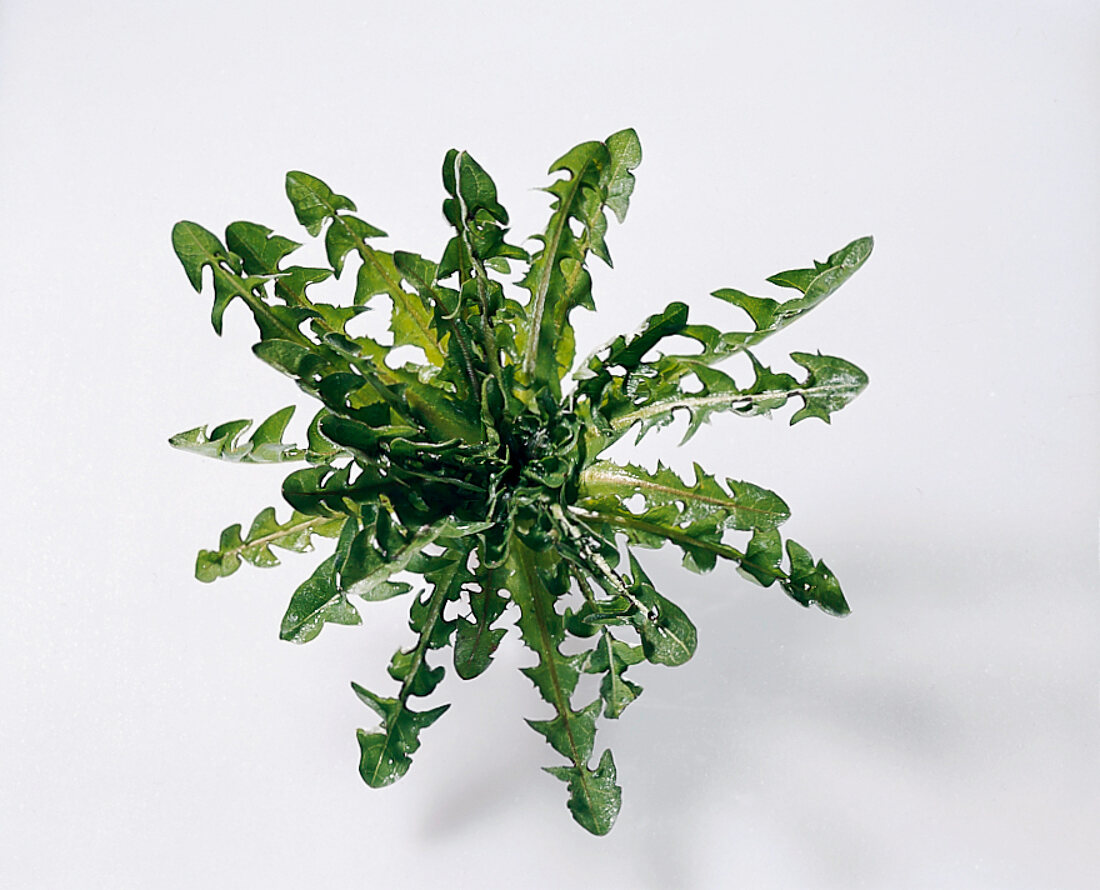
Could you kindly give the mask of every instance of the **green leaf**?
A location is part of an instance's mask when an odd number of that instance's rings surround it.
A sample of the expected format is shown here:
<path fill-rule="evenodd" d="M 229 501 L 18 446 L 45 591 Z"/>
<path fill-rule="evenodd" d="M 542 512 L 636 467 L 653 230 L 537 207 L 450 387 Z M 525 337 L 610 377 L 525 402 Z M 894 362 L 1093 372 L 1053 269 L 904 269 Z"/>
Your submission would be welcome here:
<path fill-rule="evenodd" d="M 335 193 L 320 179 L 301 171 L 291 171 L 286 175 L 285 186 L 287 196 L 293 206 L 296 217 L 311 236 L 316 237 L 320 232 L 326 220 L 336 215 L 337 211 L 342 210 L 356 211 L 356 206 L 349 198 Z"/>
<path fill-rule="evenodd" d="M 791 397 L 799 397 L 804 405 L 791 419 L 792 424 L 813 415 L 829 422 L 829 415 L 850 403 L 867 385 L 867 375 L 850 362 L 831 356 L 791 353 L 791 359 L 811 372 L 801 381 L 786 373 L 776 373 L 761 364 L 752 353 L 747 353 L 752 360 L 755 377 L 750 387 L 740 388 L 733 379 L 721 371 L 701 365 L 686 368 L 683 359 L 665 357 L 654 363 L 639 365 L 629 386 L 617 379 L 605 391 L 598 412 L 600 419 L 615 433 L 621 434 L 637 424 L 638 440 L 649 431 L 671 424 L 678 412 L 684 412 L 689 420 L 684 442 L 717 412 L 728 412 L 743 416 L 765 415 L 784 406 Z M 699 389 L 686 392 L 681 382 L 685 373 L 694 373 Z"/>
<path fill-rule="evenodd" d="M 220 336 L 222 328 L 222 319 L 226 308 L 233 298 L 239 295 L 227 282 L 227 278 L 221 266 L 222 262 L 232 262 L 233 258 L 217 238 L 212 233 L 195 223 L 181 220 L 174 227 L 172 233 L 173 247 L 193 288 L 197 291 L 202 291 L 202 271 L 208 267 L 212 269 L 215 289 L 215 299 L 211 318 L 214 329 Z"/>
<path fill-rule="evenodd" d="M 625 221 L 631 197 L 635 186 L 635 177 L 630 173 L 640 165 L 642 158 L 642 149 L 636 131 L 631 128 L 623 130 L 611 135 L 606 141 L 610 162 L 607 177 L 606 191 L 607 195 L 606 204 L 614 213 L 620 225 Z"/>
<path fill-rule="evenodd" d="M 646 659 L 653 663 L 676 667 L 690 660 L 697 646 L 697 632 L 695 626 L 680 608 L 657 592 L 632 553 L 630 559 L 633 580 L 632 591 L 647 611 L 634 613 L 631 620 L 641 636 L 642 648 Z"/>
<path fill-rule="evenodd" d="M 281 624 L 280 639 L 301 644 L 312 640 L 319 634 L 324 624 L 358 625 L 362 622 L 361 616 L 347 600 L 346 595 L 336 586 L 336 555 L 325 560 L 305 582 L 299 586 L 292 597 Z"/>
<path fill-rule="evenodd" d="M 600 689 L 601 698 L 605 705 L 604 716 L 611 719 L 617 719 L 622 713 L 643 691 L 642 687 L 626 679 L 623 675 L 628 667 L 639 663 L 645 659 L 643 648 L 636 646 L 631 646 L 617 639 L 605 628 L 601 633 L 599 645 L 591 653 L 585 666 L 585 673 L 604 674 Z"/>
<path fill-rule="evenodd" d="M 202 272 L 204 268 L 215 266 L 219 260 L 228 259 L 228 253 L 216 236 L 198 224 L 188 221 L 180 221 L 173 226 L 172 237 L 173 247 L 193 288 L 198 292 L 202 290 Z"/>
<path fill-rule="evenodd" d="M 746 549 L 744 557 L 740 562 L 740 571 L 747 577 L 765 587 L 770 586 L 777 578 L 782 576 L 781 565 L 783 552 L 781 536 L 776 530 L 755 531 Z"/>
<path fill-rule="evenodd" d="M 588 251 L 593 252 L 610 265 L 610 257 L 604 241 L 606 226 L 604 207 L 610 205 L 616 213 L 624 216 L 633 187 L 632 169 L 640 162 L 640 146 L 633 131 L 622 131 L 609 138 L 607 143 L 587 142 L 575 147 L 550 166 L 549 172 L 566 172 L 568 177 L 556 181 L 547 189 L 554 197 L 550 222 L 544 234 L 538 237 L 543 247 L 533 255 L 530 270 L 520 284 L 532 293 L 526 313 L 530 323 L 523 362 L 523 373 L 536 386 L 547 386 L 555 397 L 560 396 L 560 379 L 571 367 L 573 356 L 573 332 L 567 317 L 578 304 L 594 308 L 591 298 L 590 283 L 585 267 Z M 582 235 L 576 236 L 570 226 L 572 220 L 579 224 Z"/>
<path fill-rule="evenodd" d="M 727 335 L 726 354 L 754 345 L 790 324 L 814 308 L 846 282 L 866 261 L 873 249 L 873 238 L 865 237 L 854 241 L 832 254 L 825 263 L 815 263 L 814 269 L 783 272 L 768 278 L 769 282 L 797 289 L 805 296 L 781 303 L 773 299 L 750 296 L 738 290 L 725 288 L 716 291 L 711 295 L 746 310 L 753 322 L 756 330 L 748 334 Z"/>
<path fill-rule="evenodd" d="M 659 462 L 654 474 L 634 465 L 621 466 L 607 461 L 598 461 L 585 469 L 581 475 L 581 497 L 601 498 L 609 495 L 624 500 L 638 493 L 644 498 L 647 509 L 673 504 L 678 508 L 678 524 L 685 526 L 704 523 L 713 529 L 767 530 L 773 529 L 787 520 L 790 514 L 787 505 L 773 492 L 750 483 L 726 479 L 727 492 L 714 476 L 707 474 L 698 464 L 694 464 L 695 482 L 687 483 L 670 469 Z"/>
<path fill-rule="evenodd" d="M 596 769 L 591 771 L 586 765 L 566 767 L 544 767 L 545 771 L 567 783 L 570 795 L 567 805 L 577 823 L 594 835 L 603 836 L 611 830 L 621 807 L 621 788 L 617 783 L 616 771 L 611 751 L 607 749 L 603 753 Z"/>
<path fill-rule="evenodd" d="M 278 273 L 281 260 L 302 245 L 298 242 L 273 234 L 271 229 L 256 223 L 239 221 L 229 225 L 226 230 L 226 243 L 230 251 L 241 258 L 245 272 L 250 275 L 266 275 Z"/>
<path fill-rule="evenodd" d="M 406 704 L 410 696 L 425 696 L 432 693 L 442 678 L 444 671 L 442 667 L 430 669 L 426 661 L 427 650 L 448 644 L 452 624 L 443 618 L 444 605 L 457 597 L 461 586 L 470 577 L 466 568 L 467 550 L 460 546 L 438 557 L 428 558 L 418 566 L 434 589 L 427 601 L 414 600 L 410 615 L 410 626 L 419 637 L 412 649 L 400 651 L 394 656 L 389 669 L 390 675 L 402 683 L 397 699 L 383 699 L 353 683 L 355 693 L 383 719 L 382 727 L 374 732 L 358 731 L 361 754 L 360 774 L 370 787 L 381 787 L 392 783 L 405 774 L 411 764 L 411 756 L 419 747 L 419 732 L 437 719 L 450 705 L 444 705 L 425 712 L 412 711 Z"/>
<path fill-rule="evenodd" d="M 230 421 L 217 426 L 208 433 L 205 426 L 179 433 L 169 438 L 169 444 L 176 448 L 202 455 L 233 462 L 258 463 L 268 463 L 298 460 L 305 457 L 305 452 L 297 446 L 283 443 L 282 437 L 287 425 L 295 410 L 293 404 L 276 412 L 261 423 L 246 443 L 239 440 L 252 424 L 251 420 Z"/>
<path fill-rule="evenodd" d="M 607 771 L 598 776 L 588 769 L 595 731 L 594 722 L 600 707 L 599 699 L 578 712 L 571 707 L 570 700 L 587 653 L 566 656 L 558 649 L 564 637 L 564 625 L 554 606 L 554 599 L 564 593 L 565 583 L 561 563 L 544 554 L 537 554 L 516 540 L 509 553 L 510 573 L 508 587 L 520 611 L 519 625 L 522 640 L 539 657 L 539 665 L 522 670 L 535 684 L 545 700 L 554 707 L 555 716 L 549 721 L 527 721 L 559 752 L 572 761 L 567 773 L 551 772 L 570 783 L 571 795 L 570 808 L 578 822 L 595 833 L 606 824 L 605 832 L 617 813 L 617 798 L 614 813 L 608 813 Z M 614 784 L 613 765 L 609 781 Z"/>
<path fill-rule="evenodd" d="M 808 550 L 792 540 L 788 540 L 786 546 L 790 564 L 789 578 L 781 582 L 784 590 L 795 600 L 805 606 L 815 603 L 828 613 L 838 615 L 847 615 L 850 610 L 836 578 L 822 560 L 815 564 L 812 556 Z"/>
<path fill-rule="evenodd" d="M 359 768 L 360 775 L 369 786 L 376 788 L 385 787 L 405 775 L 411 765 L 411 755 L 420 748 L 419 733 L 437 720 L 450 706 L 444 705 L 422 712 L 410 710 L 398 699 L 380 697 L 355 683 L 351 683 L 356 695 L 382 718 L 381 729 L 373 731 L 358 729 L 357 736 L 361 752 Z"/>
<path fill-rule="evenodd" d="M 328 260 L 337 278 L 341 274 L 347 254 L 357 248 L 359 244 L 369 238 L 386 236 L 385 232 L 356 217 L 348 215 L 342 215 L 334 218 L 339 222 L 329 227 L 326 236 L 326 252 Z"/>
<path fill-rule="evenodd" d="M 448 524 L 442 521 L 424 528 L 413 534 L 406 540 L 402 537 L 398 546 L 387 548 L 388 542 L 380 542 L 378 532 L 381 516 L 388 515 L 382 511 L 376 524 L 364 528 L 353 541 L 347 558 L 341 569 L 339 583 L 341 588 L 347 592 L 369 601 L 384 600 L 403 593 L 410 589 L 407 584 L 395 584 L 389 580 L 394 575 L 406 569 L 412 560 L 449 528 Z"/>
<path fill-rule="evenodd" d="M 487 669 L 498 646 L 506 632 L 504 628 L 493 629 L 492 625 L 503 613 L 509 600 L 498 593 L 491 582 L 468 595 L 472 620 L 464 618 L 457 620 L 454 650 L 454 664 L 456 672 L 462 679 L 468 680 L 480 675 Z"/>
<path fill-rule="evenodd" d="M 586 764 L 591 755 L 595 736 L 595 721 L 599 714 L 601 702 L 597 699 L 579 711 L 568 709 L 561 711 L 553 719 L 541 721 L 531 720 L 526 721 L 530 727 L 544 737 L 557 752 L 570 759 L 577 759 Z"/>
<path fill-rule="evenodd" d="M 218 550 L 203 550 L 198 553 L 195 574 L 199 581 L 208 582 L 233 574 L 239 567 L 242 559 L 258 567 L 269 567 L 279 564 L 279 560 L 271 550 L 272 546 L 297 552 L 306 552 L 313 549 L 312 536 L 335 537 L 343 524 L 343 518 L 326 515 L 310 516 L 294 511 L 286 522 L 279 524 L 273 507 L 267 507 L 254 518 L 247 535 L 241 538 L 241 524 L 231 525 L 221 532 Z"/>
<path fill-rule="evenodd" d="M 868 376 L 853 364 L 842 359 L 819 354 L 791 353 L 791 359 L 809 371 L 808 377 L 794 393 L 803 397 L 803 407 L 793 415 L 790 421 L 792 425 L 809 417 L 817 417 L 829 423 L 831 413 L 840 410 L 855 398 L 868 384 Z"/>

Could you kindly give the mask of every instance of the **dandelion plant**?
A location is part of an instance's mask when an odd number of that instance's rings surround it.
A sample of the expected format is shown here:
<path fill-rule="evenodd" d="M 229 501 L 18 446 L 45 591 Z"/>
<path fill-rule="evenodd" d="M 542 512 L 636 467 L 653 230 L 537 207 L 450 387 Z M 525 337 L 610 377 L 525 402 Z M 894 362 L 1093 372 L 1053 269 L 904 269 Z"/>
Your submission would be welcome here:
<path fill-rule="evenodd" d="M 872 239 L 859 238 L 811 267 L 782 272 L 767 281 L 793 292 L 789 300 L 724 288 L 713 292 L 742 324 L 730 331 L 688 321 L 688 305 L 677 301 L 582 361 L 575 356 L 574 309 L 594 309 L 589 268 L 594 256 L 611 266 L 606 237 L 609 211 L 621 223 L 627 214 L 642 150 L 630 129 L 574 147 L 550 166 L 550 222 L 524 246 L 509 241 L 508 217 L 489 174 L 466 152 L 450 150 L 443 162 L 443 213 L 453 232 L 438 258 L 377 246 L 386 233 L 360 216 L 354 203 L 311 174 L 295 171 L 286 176 L 286 193 L 307 235 L 324 238 L 325 265 L 296 265 L 289 259 L 302 245 L 254 222 L 232 222 L 221 239 L 192 221 L 174 226 L 172 244 L 195 291 L 213 286 L 212 327 L 220 334 L 226 306 L 238 299 L 250 309 L 260 334 L 252 351 L 321 403 L 300 445 L 283 442 L 294 406 L 277 411 L 253 429 L 245 419 L 182 432 L 170 440 L 178 448 L 233 462 L 298 464 L 281 485 L 290 516 L 266 506 L 249 524 L 226 527 L 216 548 L 199 552 L 195 575 L 204 582 L 231 575 L 245 561 L 264 568 L 280 562 L 273 549 L 308 551 L 319 537 L 335 539 L 334 550 L 293 593 L 281 622 L 281 639 L 305 644 L 330 624 L 359 625 L 361 603 L 407 596 L 412 640 L 390 660 L 391 692 L 351 686 L 378 722 L 358 731 L 360 776 L 371 787 L 387 786 L 405 774 L 426 730 L 448 710 L 436 701 L 447 659 L 464 681 L 484 673 L 512 621 L 534 660 L 523 670 L 550 709 L 529 723 L 565 761 L 546 770 L 568 785 L 568 808 L 579 825 L 599 836 L 611 830 L 622 798 L 612 753 L 594 746 L 598 719 L 618 719 L 643 690 L 634 679 L 642 661 L 675 667 L 693 657 L 697 630 L 683 610 L 654 587 L 634 552 L 671 543 L 682 550 L 686 568 L 704 573 L 723 560 L 763 587 L 776 587 L 801 604 L 839 616 L 849 611 L 836 576 L 802 545 L 779 535 L 789 509 L 778 494 L 750 482 L 720 479 L 696 465 L 690 479 L 659 463 L 654 470 L 604 457 L 611 444 L 687 419 L 686 440 L 715 414 L 766 415 L 798 402 L 790 423 L 814 417 L 827 421 L 866 387 L 867 376 L 849 361 L 815 352 L 791 352 L 792 369 L 773 371 L 752 350 L 821 303 L 865 263 Z M 356 281 L 349 301 L 329 304 L 310 295 L 311 286 L 344 275 Z M 358 316 L 379 306 L 389 308 L 389 334 L 364 335 Z M 753 379 L 737 379 L 717 366 L 741 354 Z M 578 683 L 585 674 L 599 682 L 595 699 L 578 701 Z M 411 347 L 420 361 L 398 362 L 397 347 Z"/>

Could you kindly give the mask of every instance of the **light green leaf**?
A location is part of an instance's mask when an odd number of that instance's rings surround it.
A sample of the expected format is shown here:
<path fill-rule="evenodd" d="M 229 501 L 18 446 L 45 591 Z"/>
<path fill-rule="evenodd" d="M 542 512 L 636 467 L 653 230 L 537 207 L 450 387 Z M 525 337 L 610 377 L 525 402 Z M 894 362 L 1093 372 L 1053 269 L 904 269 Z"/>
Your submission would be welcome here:
<path fill-rule="evenodd" d="M 609 495 L 624 500 L 638 493 L 645 499 L 647 509 L 673 504 L 678 507 L 678 524 L 685 526 L 703 522 L 714 529 L 773 529 L 787 520 L 790 514 L 787 505 L 773 492 L 750 483 L 726 479 L 727 492 L 714 476 L 707 474 L 698 464 L 694 465 L 695 481 L 690 483 L 683 480 L 673 471 L 659 462 L 656 472 L 650 473 L 643 468 L 632 465 L 621 466 L 607 461 L 597 461 L 582 472 L 580 480 L 580 495 L 598 500 Z"/>
<path fill-rule="evenodd" d="M 241 538 L 241 524 L 231 525 L 222 532 L 218 550 L 200 550 L 196 563 L 196 576 L 200 581 L 209 582 L 233 574 L 239 566 L 242 558 L 258 567 L 276 566 L 280 562 L 271 550 L 272 546 L 299 552 L 312 551 L 312 536 L 335 537 L 344 523 L 344 518 L 327 515 L 308 516 L 295 510 L 284 524 L 277 521 L 274 508 L 268 506 L 256 516 L 247 535 Z"/>
<path fill-rule="evenodd" d="M 615 214 L 620 225 L 625 221 L 631 197 L 635 186 L 635 177 L 630 173 L 640 165 L 642 158 L 641 144 L 636 132 L 632 128 L 623 130 L 611 135 L 606 141 L 608 151 L 610 158 L 606 187 L 607 197 L 606 204 Z"/>
<path fill-rule="evenodd" d="M 305 451 L 296 446 L 283 443 L 282 437 L 287 425 L 295 410 L 293 405 L 277 411 L 261 423 L 246 443 L 239 440 L 252 424 L 251 420 L 230 421 L 217 426 L 208 433 L 205 426 L 179 433 L 169 438 L 169 444 L 178 449 L 233 462 L 258 463 L 270 463 L 304 459 Z"/>

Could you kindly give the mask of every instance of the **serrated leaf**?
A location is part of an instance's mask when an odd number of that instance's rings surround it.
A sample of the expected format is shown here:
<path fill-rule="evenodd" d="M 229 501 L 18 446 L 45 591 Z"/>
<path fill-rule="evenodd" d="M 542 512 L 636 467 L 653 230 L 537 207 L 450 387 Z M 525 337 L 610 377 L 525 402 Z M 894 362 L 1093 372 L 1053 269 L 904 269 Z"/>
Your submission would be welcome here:
<path fill-rule="evenodd" d="M 377 527 L 364 528 L 355 538 L 347 558 L 341 569 L 339 583 L 345 591 L 369 601 L 378 601 L 402 594 L 411 588 L 404 584 L 396 585 L 388 580 L 394 575 L 406 569 L 414 558 L 449 528 L 443 521 L 431 526 L 425 527 L 388 553 L 383 550 L 378 541 Z"/>
<path fill-rule="evenodd" d="M 850 403 L 867 385 L 867 375 L 850 362 L 831 356 L 791 353 L 791 359 L 811 372 L 801 381 L 786 373 L 776 373 L 760 363 L 752 353 L 747 353 L 752 361 L 755 377 L 750 387 L 741 388 L 726 373 L 701 365 L 686 368 L 684 359 L 665 357 L 637 368 L 636 374 L 627 384 L 616 380 L 604 391 L 598 414 L 612 431 L 620 434 L 637 425 L 639 441 L 648 431 L 672 424 L 677 412 L 684 412 L 689 420 L 684 442 L 717 412 L 728 412 L 744 416 L 765 415 L 784 406 L 791 397 L 799 397 L 804 406 L 792 416 L 791 424 L 813 415 L 829 422 L 829 415 Z M 700 385 L 697 390 L 686 392 L 681 383 L 685 373 L 693 373 Z"/>
<path fill-rule="evenodd" d="M 196 576 L 200 581 L 209 582 L 232 574 L 239 568 L 242 558 L 259 568 L 277 565 L 279 561 L 269 548 L 273 546 L 302 553 L 312 550 L 312 535 L 335 537 L 343 524 L 344 518 L 327 515 L 308 516 L 295 510 L 284 524 L 277 521 L 274 508 L 268 507 L 261 511 L 254 519 L 247 534 L 242 538 L 240 524 L 231 525 L 222 531 L 217 551 L 201 550 L 196 560 Z"/>
<path fill-rule="evenodd" d="M 316 237 L 320 232 L 325 220 L 335 216 L 338 210 L 357 211 L 355 204 L 345 196 L 334 193 L 322 180 L 301 171 L 291 171 L 286 176 L 285 187 L 287 196 L 293 206 L 296 217 L 310 235 Z"/>
<path fill-rule="evenodd" d="M 780 569 L 783 553 L 781 536 L 776 530 L 762 530 L 754 532 L 746 549 L 744 558 L 740 562 L 740 570 L 747 577 L 765 587 L 770 586 L 781 574 Z"/>
<path fill-rule="evenodd" d="M 294 406 L 287 406 L 265 419 L 246 442 L 240 442 L 241 438 L 252 424 L 252 420 L 238 420 L 220 424 L 208 433 L 205 426 L 179 433 L 169 438 L 169 444 L 178 449 L 231 462 L 260 463 L 271 463 L 303 459 L 306 453 L 296 446 L 282 442 L 282 436 L 294 411 Z"/>
<path fill-rule="evenodd" d="M 274 235 L 271 229 L 259 224 L 245 221 L 238 221 L 229 225 L 226 230 L 226 244 L 230 250 L 241 258 L 245 272 L 250 275 L 268 275 L 278 272 L 281 260 L 302 245 L 285 237 Z"/>
<path fill-rule="evenodd" d="M 633 702 L 643 691 L 642 687 L 625 678 L 623 674 L 628 667 L 639 663 L 646 658 L 642 647 L 629 645 L 622 641 L 615 639 L 608 630 L 603 629 L 599 644 L 590 654 L 585 667 L 585 673 L 604 673 L 600 688 L 600 694 L 605 706 L 604 716 L 611 719 L 617 719 L 629 704 Z"/>
<path fill-rule="evenodd" d="M 680 608 L 657 592 L 631 552 L 630 561 L 633 578 L 632 591 L 647 611 L 639 611 L 630 618 L 641 637 L 643 652 L 649 662 L 670 666 L 678 666 L 691 659 L 697 646 L 697 632 L 695 626 Z"/>
<path fill-rule="evenodd" d="M 640 156 L 640 148 L 627 130 L 615 135 L 614 156 L 608 143 L 588 142 L 576 146 L 551 165 L 549 172 L 566 172 L 568 177 L 557 180 L 546 190 L 555 196 L 550 222 L 544 234 L 538 237 L 543 247 L 533 255 L 530 270 L 520 284 L 532 293 L 526 312 L 530 324 L 523 360 L 523 374 L 536 385 L 548 387 L 554 396 L 560 395 L 560 380 L 569 370 L 573 361 L 572 336 L 569 314 L 577 305 L 591 304 L 590 290 L 582 274 L 590 250 L 610 265 L 610 256 L 603 241 L 606 224 L 603 208 L 611 201 L 616 211 L 624 214 L 633 184 L 632 170 Z M 571 220 L 579 223 L 583 234 L 576 236 L 570 226 Z M 563 267 L 563 260 L 572 261 Z"/>
<path fill-rule="evenodd" d="M 230 253 L 212 233 L 195 223 L 182 220 L 174 226 L 172 234 L 173 247 L 190 282 L 196 291 L 201 291 L 203 269 L 210 268 L 213 274 L 214 296 L 211 321 L 216 333 L 221 334 L 224 313 L 230 302 L 262 284 L 263 278 L 250 277 L 241 281 L 224 269 L 222 264 L 240 265 L 240 258 Z"/>
<path fill-rule="evenodd" d="M 786 549 L 790 563 L 789 578 L 780 582 L 784 590 L 795 600 L 805 606 L 816 603 L 826 612 L 837 615 L 849 614 L 850 610 L 835 576 L 821 560 L 815 563 L 809 551 L 793 540 L 787 540 Z"/>
<path fill-rule="evenodd" d="M 711 295 L 745 310 L 753 321 L 755 331 L 741 335 L 732 335 L 725 349 L 726 355 L 754 345 L 790 324 L 814 308 L 846 282 L 865 263 L 873 248 L 873 238 L 865 237 L 854 241 L 832 254 L 825 263 L 816 263 L 814 270 L 794 270 L 774 275 L 767 281 L 800 290 L 805 296 L 781 303 L 769 298 L 754 297 L 735 289 L 724 288 L 716 291 Z"/>
<path fill-rule="evenodd" d="M 336 555 L 325 560 L 295 592 L 283 617 L 280 632 L 280 639 L 300 644 L 310 641 L 316 637 L 326 623 L 346 625 L 356 625 L 362 622 L 361 616 L 347 600 L 346 595 L 336 587 Z"/>
<path fill-rule="evenodd" d="M 570 795 L 567 805 L 577 823 L 593 834 L 599 836 L 606 835 L 613 826 L 621 807 L 621 788 L 617 783 L 616 771 L 611 751 L 607 749 L 603 754 L 596 769 L 591 771 L 586 765 L 567 767 L 544 767 L 545 771 L 568 784 Z"/>
<path fill-rule="evenodd" d="M 809 417 L 817 417 L 829 423 L 831 413 L 842 409 L 866 388 L 868 381 L 867 375 L 852 363 L 836 357 L 805 353 L 791 353 L 791 359 L 809 371 L 808 377 L 794 392 L 803 398 L 803 407 L 792 416 L 790 423 L 794 424 Z"/>
<path fill-rule="evenodd" d="M 180 221 L 173 226 L 172 237 L 173 248 L 183 267 L 189 281 L 196 292 L 202 291 L 202 273 L 204 268 L 215 265 L 218 259 L 227 256 L 227 251 L 215 235 L 196 223 L 188 221 Z"/>
<path fill-rule="evenodd" d="M 385 232 L 356 217 L 348 215 L 339 215 L 327 231 L 325 241 L 327 258 L 337 278 L 341 275 L 347 254 L 357 248 L 359 244 L 369 238 L 386 237 Z"/>
<path fill-rule="evenodd" d="M 728 528 L 742 530 L 773 529 L 787 520 L 790 514 L 787 505 L 773 492 L 750 483 L 727 479 L 724 488 L 715 477 L 706 473 L 699 464 L 694 465 L 695 481 L 688 483 L 673 471 L 659 462 L 654 474 L 634 465 L 621 466 L 607 461 L 597 461 L 581 473 L 581 497 L 603 498 L 610 495 L 623 501 L 639 493 L 644 498 L 647 509 L 673 504 L 678 508 L 677 523 L 685 527 L 701 522 L 717 531 Z"/>
<path fill-rule="evenodd" d="M 492 628 L 493 623 L 503 614 L 509 600 L 499 594 L 490 580 L 488 584 L 482 583 L 479 589 L 468 594 L 472 620 L 463 618 L 457 621 L 454 649 L 454 664 L 456 672 L 462 679 L 468 680 L 477 677 L 487 669 L 500 642 L 506 633 L 506 628 Z"/>
<path fill-rule="evenodd" d="M 570 759 L 579 758 L 583 763 L 587 763 L 592 751 L 595 735 L 595 721 L 600 711 L 601 701 L 597 699 L 579 711 L 568 710 L 561 712 L 553 719 L 540 721 L 530 719 L 526 721 L 530 727 L 544 737 L 557 752 Z"/>
<path fill-rule="evenodd" d="M 377 788 L 392 784 L 404 775 L 411 765 L 411 755 L 420 748 L 419 733 L 438 719 L 450 706 L 444 705 L 422 712 L 410 710 L 399 700 L 377 696 L 356 683 L 351 683 L 356 695 L 383 719 L 380 730 L 368 731 L 359 728 L 357 735 L 360 748 L 359 774 L 368 785 Z"/>
<path fill-rule="evenodd" d="M 606 205 L 614 212 L 619 223 L 624 223 L 635 184 L 635 179 L 631 172 L 641 164 L 642 152 L 640 141 L 634 129 L 630 128 L 614 133 L 606 140 L 610 161 L 606 188 L 607 196 Z"/>

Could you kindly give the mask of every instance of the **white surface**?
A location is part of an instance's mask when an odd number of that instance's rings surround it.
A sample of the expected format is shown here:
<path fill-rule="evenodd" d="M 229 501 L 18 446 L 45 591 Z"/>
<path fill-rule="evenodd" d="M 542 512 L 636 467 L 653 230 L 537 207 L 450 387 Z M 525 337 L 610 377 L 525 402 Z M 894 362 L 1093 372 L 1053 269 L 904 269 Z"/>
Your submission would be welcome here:
<path fill-rule="evenodd" d="M 428 887 L 1093 888 L 1100 873 L 1100 705 L 1097 591 L 1097 295 L 1100 282 L 1100 13 L 1094 3 L 563 3 L 544 13 L 518 3 L 6 3 L 0 7 L 0 266 L 3 270 L 4 544 L 0 641 L 0 885 L 15 888 Z M 683 669 L 635 668 L 646 694 L 599 737 L 614 748 L 625 795 L 621 818 L 608 839 L 591 839 L 568 818 L 564 787 L 538 770 L 556 757 L 520 720 L 546 711 L 515 667 L 526 661 L 510 638 L 493 670 L 472 685 L 449 679 L 439 694 L 455 705 L 425 736 L 409 777 L 379 793 L 357 779 L 354 728 L 371 722 L 347 681 L 385 686 L 384 663 L 407 638 L 400 601 L 367 610 L 363 629 L 330 628 L 306 648 L 277 641 L 278 618 L 312 556 L 205 586 L 190 579 L 194 552 L 277 498 L 281 470 L 218 465 L 169 450 L 166 436 L 199 423 L 271 413 L 298 393 L 248 354 L 252 324 L 233 306 L 220 342 L 208 328 L 209 299 L 192 294 L 168 243 L 172 222 L 188 217 L 216 230 L 241 217 L 299 236 L 281 187 L 286 169 L 308 169 L 351 197 L 404 248 L 437 254 L 445 241 L 438 168 L 447 147 L 468 148 L 494 176 L 521 236 L 544 225 L 546 165 L 568 146 L 634 125 L 646 152 L 628 222 L 608 235 L 617 270 L 595 276 L 602 317 L 577 321 L 590 345 L 676 298 L 731 326 L 739 320 L 705 296 L 720 285 L 760 291 L 765 278 L 873 232 L 876 254 L 838 296 L 763 351 L 778 366 L 787 351 L 821 349 L 864 366 L 873 385 L 831 425 L 721 419 L 673 458 L 775 488 L 793 507 L 789 531 L 835 568 L 855 613 L 835 621 L 721 571 L 701 578 L 681 572 L 672 550 L 646 563 L 701 627 L 698 657 Z M 675 433 L 644 451 L 669 458 Z"/>

